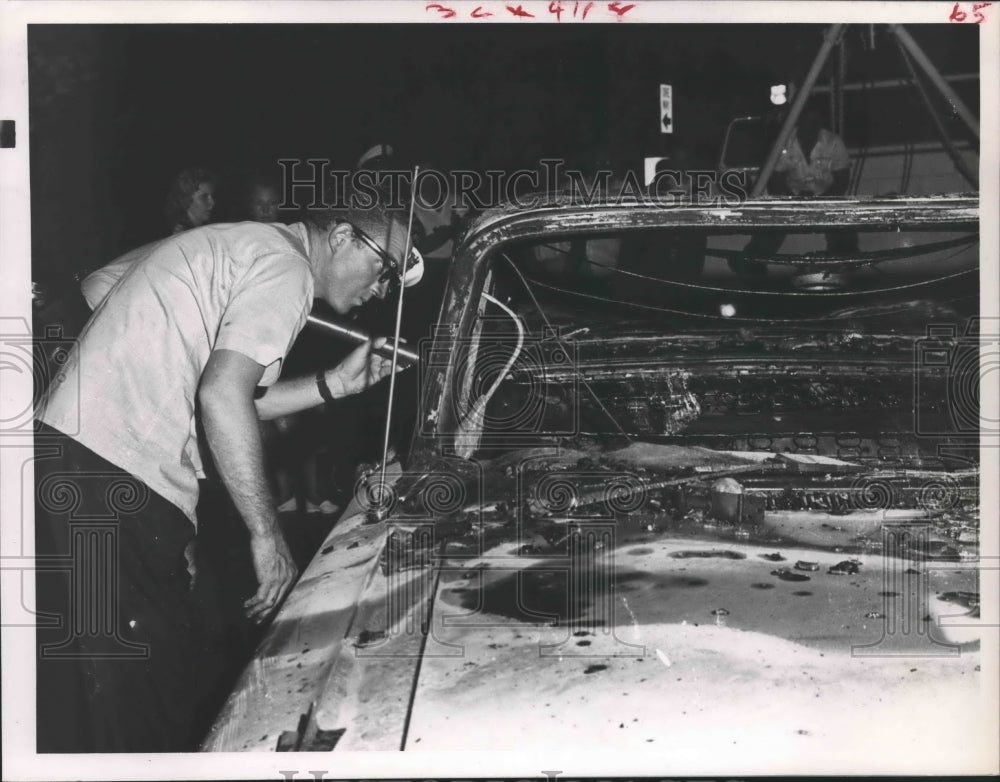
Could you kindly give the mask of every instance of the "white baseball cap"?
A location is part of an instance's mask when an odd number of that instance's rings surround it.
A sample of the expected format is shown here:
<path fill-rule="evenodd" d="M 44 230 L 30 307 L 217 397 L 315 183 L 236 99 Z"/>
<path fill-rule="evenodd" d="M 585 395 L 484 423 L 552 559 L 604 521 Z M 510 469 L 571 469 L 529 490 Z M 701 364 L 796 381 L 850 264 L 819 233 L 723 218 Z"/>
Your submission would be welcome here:
<path fill-rule="evenodd" d="M 418 283 L 422 279 L 424 272 L 424 262 L 422 256 L 415 247 L 411 249 L 411 256 L 403 276 L 403 286 L 410 287 Z"/>
<path fill-rule="evenodd" d="M 357 163 L 356 168 L 361 169 L 364 165 L 370 161 L 380 157 L 385 158 L 391 157 L 395 154 L 393 149 L 390 145 L 381 143 L 374 145 L 362 154 Z"/>

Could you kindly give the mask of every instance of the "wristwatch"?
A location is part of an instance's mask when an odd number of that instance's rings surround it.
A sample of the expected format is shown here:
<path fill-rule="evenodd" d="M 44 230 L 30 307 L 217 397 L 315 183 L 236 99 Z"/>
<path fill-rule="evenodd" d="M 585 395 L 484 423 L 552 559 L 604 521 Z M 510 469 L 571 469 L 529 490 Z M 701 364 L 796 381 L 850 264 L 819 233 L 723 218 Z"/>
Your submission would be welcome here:
<path fill-rule="evenodd" d="M 316 384 L 320 394 L 324 402 L 330 403 L 334 402 L 334 398 L 326 381 L 325 372 L 323 369 L 316 372 Z"/>

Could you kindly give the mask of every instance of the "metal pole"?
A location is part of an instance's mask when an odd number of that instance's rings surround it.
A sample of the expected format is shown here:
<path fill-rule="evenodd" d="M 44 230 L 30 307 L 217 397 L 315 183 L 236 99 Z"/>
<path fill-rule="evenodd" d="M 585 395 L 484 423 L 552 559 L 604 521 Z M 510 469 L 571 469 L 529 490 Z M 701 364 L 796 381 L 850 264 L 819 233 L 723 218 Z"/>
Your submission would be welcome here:
<path fill-rule="evenodd" d="M 904 63 L 909 71 L 912 82 L 919 92 L 929 113 L 944 147 L 951 158 L 956 168 L 969 183 L 978 191 L 979 187 L 977 175 L 969 168 L 949 137 L 943 124 L 924 86 L 920 81 L 916 73 L 911 59 L 898 37 L 896 40 L 899 51 Z"/>
<path fill-rule="evenodd" d="M 379 484 L 377 497 L 379 518 L 384 519 L 388 509 L 388 494 L 386 488 L 386 475 L 394 396 L 400 339 L 401 324 L 405 287 L 405 277 L 409 256 L 413 247 L 412 232 L 419 165 L 414 167 L 413 183 L 404 251 L 401 261 L 398 302 L 393 343 L 393 350 L 389 380 L 389 389 Z"/>
<path fill-rule="evenodd" d="M 854 82 L 850 83 L 845 83 L 841 89 L 845 92 L 856 92 L 873 89 L 899 86 L 899 79 L 888 79 L 872 81 L 866 79 L 863 83 Z M 960 82 L 975 81 L 979 80 L 979 74 L 972 73 L 948 75 L 944 77 L 946 81 L 952 84 Z M 813 94 L 823 94 L 829 91 L 830 87 L 826 85 L 820 84 L 813 88 Z"/>
<path fill-rule="evenodd" d="M 789 113 L 763 165 L 751 192 L 751 198 L 759 197 L 763 192 L 774 170 L 781 152 L 805 105 L 818 78 L 820 72 L 842 31 L 845 24 L 833 24 L 826 31 L 822 45 L 801 87 L 790 106 Z"/>
<path fill-rule="evenodd" d="M 961 99 L 942 76 L 920 47 L 903 27 L 897 24 L 890 24 L 889 29 L 906 49 L 916 62 L 924 71 L 935 86 L 978 139 L 980 139 L 980 128 L 978 120 L 965 105 Z"/>
<path fill-rule="evenodd" d="M 838 110 L 836 132 L 844 139 L 846 130 L 845 125 L 845 108 L 844 89 L 846 78 L 846 66 L 847 60 L 846 39 L 841 37 L 838 48 L 838 57 L 837 106 Z"/>
<path fill-rule="evenodd" d="M 840 136 L 840 130 L 836 123 L 838 118 L 837 111 L 837 69 L 831 69 L 829 83 L 830 90 L 828 112 L 832 124 L 830 126 L 831 130 Z M 838 55 L 841 53 L 838 50 Z"/>

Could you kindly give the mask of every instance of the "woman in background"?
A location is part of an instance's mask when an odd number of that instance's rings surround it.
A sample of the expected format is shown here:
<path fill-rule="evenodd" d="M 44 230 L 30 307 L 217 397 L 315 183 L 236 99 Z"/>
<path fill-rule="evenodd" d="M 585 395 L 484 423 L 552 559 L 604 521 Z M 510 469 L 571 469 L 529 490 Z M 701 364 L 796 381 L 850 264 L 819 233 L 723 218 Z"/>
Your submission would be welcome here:
<path fill-rule="evenodd" d="M 210 222 L 215 203 L 216 176 L 211 171 L 201 168 L 188 168 L 179 172 L 172 181 L 164 208 L 164 214 L 172 235 Z"/>

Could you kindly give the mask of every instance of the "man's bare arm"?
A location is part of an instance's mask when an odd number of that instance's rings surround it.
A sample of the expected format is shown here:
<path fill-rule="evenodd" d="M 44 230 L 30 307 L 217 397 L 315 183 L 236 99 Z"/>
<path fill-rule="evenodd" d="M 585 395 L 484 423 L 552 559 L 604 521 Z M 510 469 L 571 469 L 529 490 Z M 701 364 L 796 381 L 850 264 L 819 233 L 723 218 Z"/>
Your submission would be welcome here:
<path fill-rule="evenodd" d="M 319 391 L 314 374 L 285 380 L 281 380 L 269 387 L 261 387 L 256 390 L 255 407 L 259 420 L 271 420 L 321 405 L 324 401 Z M 346 395 L 341 385 L 334 376 L 329 376 L 327 383 L 333 397 L 338 398 Z"/>
<path fill-rule="evenodd" d="M 259 582 L 258 592 L 245 603 L 248 615 L 258 621 L 263 619 L 276 607 L 295 579 L 297 571 L 279 527 L 276 509 L 266 478 L 256 410 L 253 399 L 254 391 L 263 374 L 263 366 L 237 351 L 215 350 L 211 355 L 202 376 L 198 394 L 205 433 L 218 471 L 235 505 L 250 533 L 255 572 Z"/>
<path fill-rule="evenodd" d="M 371 352 L 371 344 L 367 343 L 358 347 L 336 367 L 325 371 L 324 378 L 331 395 L 335 399 L 358 393 L 391 373 L 391 361 Z M 314 375 L 280 381 L 266 389 L 258 390 L 255 402 L 257 414 L 261 420 L 270 420 L 323 404 L 323 400 Z M 381 347 L 385 342 L 384 337 L 374 341 L 374 347 Z"/>

